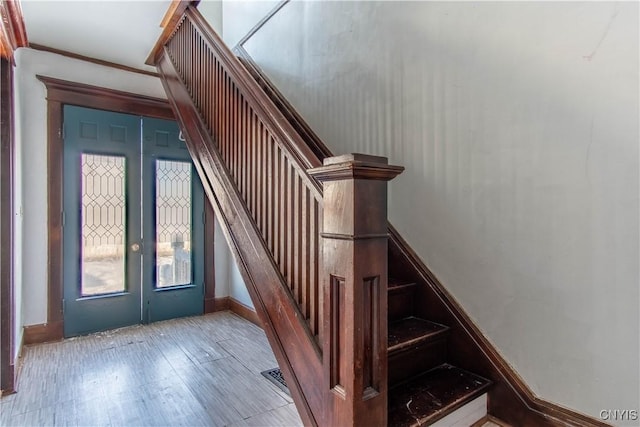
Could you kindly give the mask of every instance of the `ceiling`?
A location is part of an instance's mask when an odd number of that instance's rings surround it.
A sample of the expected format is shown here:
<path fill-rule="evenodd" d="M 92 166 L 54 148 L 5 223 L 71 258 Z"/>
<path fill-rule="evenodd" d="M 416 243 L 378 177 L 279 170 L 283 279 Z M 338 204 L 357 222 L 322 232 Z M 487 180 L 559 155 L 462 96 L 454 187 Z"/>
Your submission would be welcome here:
<path fill-rule="evenodd" d="M 162 30 L 159 25 L 171 1 L 149 0 L 116 1 L 110 0 L 61 1 L 54 0 L 22 0 L 21 3 L 25 25 L 29 42 L 102 60 L 151 71 L 156 69 L 144 64 Z"/>

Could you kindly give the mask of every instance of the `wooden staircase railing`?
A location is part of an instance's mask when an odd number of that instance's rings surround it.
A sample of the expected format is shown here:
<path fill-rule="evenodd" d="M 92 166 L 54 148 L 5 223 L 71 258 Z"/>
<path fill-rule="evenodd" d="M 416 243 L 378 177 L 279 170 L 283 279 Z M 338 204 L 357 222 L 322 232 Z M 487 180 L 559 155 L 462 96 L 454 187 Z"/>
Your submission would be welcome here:
<path fill-rule="evenodd" d="M 296 145 L 289 135 L 279 130 L 270 119 L 274 113 L 263 106 L 264 98 L 261 93 L 252 93 L 252 82 L 243 81 L 243 77 L 250 78 L 242 66 L 225 47 L 195 10 L 190 9 L 166 47 L 167 54 L 186 87 L 205 124 L 214 138 L 216 147 L 250 212 L 252 217 L 274 260 L 307 321 L 311 334 L 320 338 L 322 330 L 319 321 L 320 288 L 318 282 L 318 230 L 322 220 L 321 189 L 317 182 L 307 175 L 306 170 L 321 164 L 303 145 Z"/>
<path fill-rule="evenodd" d="M 387 313 L 386 300 L 387 278 L 386 182 L 402 171 L 401 167 L 389 166 L 384 158 L 359 155 L 327 159 L 320 161 L 242 64 L 215 33 L 196 9 L 188 7 L 156 61 L 167 94 L 187 140 L 187 144 L 210 201 L 216 212 L 303 421 L 307 425 L 351 425 L 365 421 L 386 424 L 387 410 Z M 319 183 L 308 171 L 329 183 L 326 198 Z"/>
<path fill-rule="evenodd" d="M 514 425 L 604 425 L 599 421 L 540 399 L 531 392 L 463 310 L 386 219 L 386 182 L 403 170 L 388 164 L 384 158 L 362 155 L 334 156 L 239 46 L 244 64 L 227 48 L 194 7 L 197 1 L 175 0 L 173 12 L 147 63 L 156 65 L 208 197 L 225 234 L 302 419 L 306 425 L 415 425 L 435 422 L 490 389 L 489 412 Z"/>

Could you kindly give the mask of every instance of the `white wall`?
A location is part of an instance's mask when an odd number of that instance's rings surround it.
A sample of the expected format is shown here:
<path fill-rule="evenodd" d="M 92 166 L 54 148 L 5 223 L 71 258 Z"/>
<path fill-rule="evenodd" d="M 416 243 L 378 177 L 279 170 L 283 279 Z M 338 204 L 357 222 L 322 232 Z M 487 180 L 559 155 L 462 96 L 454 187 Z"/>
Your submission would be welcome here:
<path fill-rule="evenodd" d="M 228 245 L 217 218 L 215 219 L 214 236 L 214 259 L 215 281 L 215 297 L 218 298 L 229 296 L 229 263 L 233 261 Z"/>
<path fill-rule="evenodd" d="M 217 218 L 216 217 L 215 228 L 215 263 L 216 281 L 215 294 L 216 298 L 220 298 L 228 296 L 249 307 L 253 308 L 254 306 L 248 293 L 246 286 L 231 252 Z"/>
<path fill-rule="evenodd" d="M 223 4 L 222 0 L 201 0 L 197 7 L 198 10 L 203 16 L 215 31 L 221 36 L 223 32 Z"/>
<path fill-rule="evenodd" d="M 16 127 L 18 127 L 17 149 L 21 158 L 22 175 L 17 179 L 22 181 L 22 186 L 18 188 L 18 198 L 22 198 L 22 205 L 24 214 L 22 227 L 22 252 L 17 252 L 15 256 L 23 261 L 16 270 L 22 272 L 21 281 L 16 280 L 16 288 L 22 283 L 23 306 L 17 308 L 18 316 L 22 309 L 22 323 L 16 322 L 19 328 L 25 325 L 44 324 L 47 319 L 47 147 L 46 131 L 47 127 L 46 90 L 44 84 L 36 79 L 35 75 L 41 75 L 162 98 L 167 98 L 158 78 L 122 71 L 53 54 L 29 49 L 19 49 L 16 54 Z"/>
<path fill-rule="evenodd" d="M 222 36 L 224 41 L 230 48 L 234 48 L 239 41 L 282 0 L 224 0 L 222 3 L 222 15 L 223 29 Z"/>
<path fill-rule="evenodd" d="M 229 269 L 229 296 L 239 302 L 251 308 L 254 308 L 254 305 L 247 290 L 245 282 L 244 282 L 236 263 L 232 258 L 230 258 Z"/>
<path fill-rule="evenodd" d="M 405 166 L 407 170 L 390 184 L 390 220 L 443 283 L 538 396 L 596 417 L 602 408 L 639 409 L 639 207 L 638 4 L 605 2 L 474 2 L 290 2 L 244 46 L 335 154 L 359 152 L 388 156 L 391 162 Z M 243 22 L 245 7 L 225 8 L 225 37 Z"/>

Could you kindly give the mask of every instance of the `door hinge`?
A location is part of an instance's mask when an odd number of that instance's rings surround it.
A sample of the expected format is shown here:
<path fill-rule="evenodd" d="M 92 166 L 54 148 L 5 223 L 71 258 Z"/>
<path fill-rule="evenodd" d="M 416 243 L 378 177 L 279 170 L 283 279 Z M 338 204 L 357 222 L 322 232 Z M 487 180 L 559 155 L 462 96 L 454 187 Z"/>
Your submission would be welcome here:
<path fill-rule="evenodd" d="M 62 301 L 62 312 L 63 316 L 64 316 L 66 304 L 66 300 L 64 298 Z"/>
<path fill-rule="evenodd" d="M 202 223 L 205 224 L 206 224 L 206 213 L 204 212 L 202 212 Z"/>
<path fill-rule="evenodd" d="M 61 128 L 59 130 L 59 137 L 63 139 L 63 141 L 66 137 L 66 127 L 64 123 Z"/>
<path fill-rule="evenodd" d="M 66 216 L 64 211 L 62 211 L 61 214 L 61 226 L 64 227 L 66 222 Z"/>

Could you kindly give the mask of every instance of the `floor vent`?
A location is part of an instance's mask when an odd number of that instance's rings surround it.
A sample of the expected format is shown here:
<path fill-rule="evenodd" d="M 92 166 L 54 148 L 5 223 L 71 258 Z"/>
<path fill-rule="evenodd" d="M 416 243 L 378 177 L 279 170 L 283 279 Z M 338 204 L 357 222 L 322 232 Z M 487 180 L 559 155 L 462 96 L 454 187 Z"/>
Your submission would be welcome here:
<path fill-rule="evenodd" d="M 284 392 L 290 395 L 290 393 L 285 380 L 280 369 L 278 368 L 271 369 L 261 372 L 262 375 L 274 384 Z"/>

